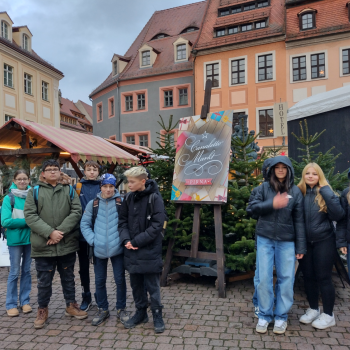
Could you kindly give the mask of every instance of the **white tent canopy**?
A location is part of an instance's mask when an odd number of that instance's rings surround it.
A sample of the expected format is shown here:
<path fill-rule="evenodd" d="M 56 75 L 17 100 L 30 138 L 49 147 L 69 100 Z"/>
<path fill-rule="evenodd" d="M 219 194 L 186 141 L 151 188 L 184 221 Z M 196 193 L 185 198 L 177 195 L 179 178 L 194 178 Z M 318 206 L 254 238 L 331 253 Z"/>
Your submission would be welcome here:
<path fill-rule="evenodd" d="M 326 92 L 315 95 L 305 99 L 299 102 L 289 109 L 287 116 L 287 121 L 290 121 L 303 118 L 310 116 L 345 107 L 350 106 L 350 85 L 348 85 L 343 87 Z"/>

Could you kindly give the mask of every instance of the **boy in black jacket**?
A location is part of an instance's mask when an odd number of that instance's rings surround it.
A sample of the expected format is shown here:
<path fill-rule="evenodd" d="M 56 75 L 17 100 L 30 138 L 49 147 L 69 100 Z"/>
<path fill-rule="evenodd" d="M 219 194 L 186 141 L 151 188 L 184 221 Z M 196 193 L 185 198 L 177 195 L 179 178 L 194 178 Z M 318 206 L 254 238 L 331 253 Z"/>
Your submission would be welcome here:
<path fill-rule="evenodd" d="M 158 193 L 158 186 L 154 180 L 147 180 L 147 173 L 144 167 L 133 167 L 124 173 L 128 180 L 128 186 L 131 191 L 125 198 L 122 204 L 119 219 L 119 231 L 121 240 L 125 246 L 124 251 L 124 261 L 125 267 L 130 275 L 130 282 L 136 307 L 136 312 L 130 320 L 124 323 L 125 328 L 133 328 L 138 324 L 148 322 L 147 308 L 148 302 L 146 288 L 150 295 L 155 332 L 160 333 L 164 332 L 165 328 L 162 316 L 162 308 L 160 292 L 160 275 L 163 266 L 162 257 L 162 241 L 163 237 L 162 232 L 164 221 L 164 206 L 162 198 Z"/>

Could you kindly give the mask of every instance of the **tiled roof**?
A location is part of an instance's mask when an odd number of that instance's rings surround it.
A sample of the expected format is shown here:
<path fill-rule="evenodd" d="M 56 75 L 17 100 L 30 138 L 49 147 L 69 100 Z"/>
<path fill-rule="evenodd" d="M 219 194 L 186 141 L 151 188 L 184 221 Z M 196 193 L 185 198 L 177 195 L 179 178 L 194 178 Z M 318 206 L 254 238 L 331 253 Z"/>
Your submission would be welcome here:
<path fill-rule="evenodd" d="M 93 117 L 93 111 L 92 106 L 80 100 L 79 100 L 83 105 L 86 111 L 89 115 L 92 119 Z"/>
<path fill-rule="evenodd" d="M 91 93 L 90 97 L 109 86 L 120 80 L 126 80 L 140 77 L 171 73 L 193 69 L 193 61 L 191 57 L 188 62 L 178 63 L 174 63 L 174 48 L 173 44 L 180 36 L 194 43 L 198 37 L 199 31 L 192 32 L 181 34 L 182 31 L 188 27 L 196 27 L 200 28 L 205 10 L 206 6 L 206 1 L 199 2 L 155 12 L 145 26 L 123 57 L 132 58 L 122 73 L 113 77 L 111 72 L 106 80 Z M 146 43 L 160 53 L 157 55 L 157 59 L 151 68 L 139 68 L 139 61 L 138 50 Z M 152 40 L 153 37 L 160 33 L 166 33 L 168 37 Z"/>
<path fill-rule="evenodd" d="M 271 5 L 267 7 L 239 13 L 222 17 L 218 17 L 218 7 L 227 6 L 245 3 L 248 0 L 209 0 L 208 9 L 206 13 L 198 40 L 194 47 L 195 50 L 201 50 L 239 43 L 284 34 L 284 22 L 285 0 L 271 0 Z M 267 28 L 240 33 L 219 37 L 214 37 L 214 28 L 223 27 L 233 24 L 246 23 L 269 17 Z"/>
<path fill-rule="evenodd" d="M 18 32 L 20 28 L 27 28 L 28 30 L 31 34 L 33 37 L 33 35 L 27 25 L 22 25 L 24 26 L 12 26 L 12 31 L 14 32 Z"/>
<path fill-rule="evenodd" d="M 38 55 L 36 53 L 32 48 L 31 52 L 22 49 L 13 39 L 12 42 L 0 36 L 0 44 L 3 44 L 10 48 L 39 63 L 57 73 L 63 77 L 63 73 L 44 60 Z"/>
<path fill-rule="evenodd" d="M 89 120 L 82 117 L 78 117 L 71 112 L 75 112 L 81 115 L 83 114 L 76 106 L 73 102 L 68 99 L 61 97 L 61 104 L 60 113 L 70 117 L 74 119 L 83 124 L 91 126 L 92 125 Z M 86 108 L 90 106 L 84 103 L 84 104 L 85 109 Z M 72 125 L 73 124 L 65 123 L 68 125 Z"/>
<path fill-rule="evenodd" d="M 309 38 L 350 31 L 349 14 L 349 9 L 345 6 L 348 1 L 340 0 L 327 0 L 322 2 L 302 3 L 298 4 L 298 6 L 288 7 L 286 15 L 287 24 L 286 41 L 291 41 Z M 298 13 L 306 8 L 311 8 L 317 11 L 316 16 L 316 29 L 313 29 L 300 31 Z"/>

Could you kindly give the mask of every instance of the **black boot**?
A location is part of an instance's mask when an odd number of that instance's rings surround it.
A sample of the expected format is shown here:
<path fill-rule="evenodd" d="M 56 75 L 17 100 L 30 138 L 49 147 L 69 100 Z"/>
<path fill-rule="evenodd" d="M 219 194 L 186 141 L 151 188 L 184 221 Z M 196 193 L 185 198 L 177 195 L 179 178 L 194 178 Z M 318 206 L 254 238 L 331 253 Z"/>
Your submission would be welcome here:
<path fill-rule="evenodd" d="M 154 309 L 152 310 L 153 318 L 155 333 L 163 333 L 165 329 L 165 326 L 162 315 L 162 309 L 160 308 L 158 309 Z"/>
<path fill-rule="evenodd" d="M 147 323 L 149 321 L 147 313 L 147 308 L 142 308 L 144 309 L 136 309 L 136 311 L 134 315 L 128 320 L 125 322 L 124 323 L 124 327 L 128 329 L 134 328 L 135 327 L 139 324 L 143 323 Z"/>
<path fill-rule="evenodd" d="M 92 304 L 92 301 L 91 292 L 85 292 L 87 293 L 82 293 L 82 300 L 80 308 L 83 311 L 88 311 Z"/>

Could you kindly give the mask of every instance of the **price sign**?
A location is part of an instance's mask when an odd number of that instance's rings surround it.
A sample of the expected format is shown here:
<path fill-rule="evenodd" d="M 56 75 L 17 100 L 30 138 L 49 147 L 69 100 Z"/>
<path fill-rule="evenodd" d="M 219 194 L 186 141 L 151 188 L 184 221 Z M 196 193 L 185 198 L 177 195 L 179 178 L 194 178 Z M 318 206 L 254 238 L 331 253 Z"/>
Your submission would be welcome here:
<path fill-rule="evenodd" d="M 209 202 L 227 202 L 227 193 L 230 153 L 232 129 L 232 124 L 233 110 L 208 113 L 207 119 L 201 119 L 199 115 L 180 119 L 179 133 L 177 143 L 176 155 L 171 199 L 175 201 L 196 202 L 208 203 Z"/>

